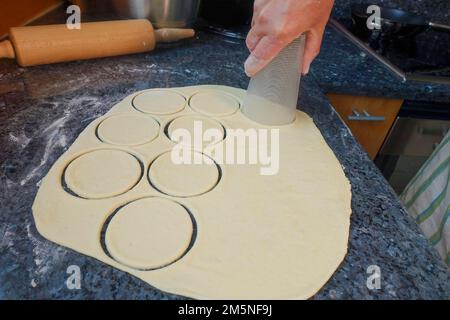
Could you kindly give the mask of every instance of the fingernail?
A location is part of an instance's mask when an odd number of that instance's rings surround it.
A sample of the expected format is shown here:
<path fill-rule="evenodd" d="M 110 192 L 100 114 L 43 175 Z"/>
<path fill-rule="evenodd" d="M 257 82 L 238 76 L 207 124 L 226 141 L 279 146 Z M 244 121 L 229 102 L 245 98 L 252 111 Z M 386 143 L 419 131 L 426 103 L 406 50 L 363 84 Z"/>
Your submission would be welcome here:
<path fill-rule="evenodd" d="M 303 75 L 307 75 L 308 74 L 310 69 L 310 65 L 307 65 L 305 70 L 303 74 Z"/>
<path fill-rule="evenodd" d="M 257 41 L 257 37 L 253 36 L 250 36 L 247 40 L 247 45 L 250 50 L 254 50 L 253 49 L 255 46 Z"/>
<path fill-rule="evenodd" d="M 258 68 L 260 64 L 260 60 L 259 60 L 252 55 L 250 55 L 244 64 L 245 72 L 249 77 L 251 77 L 256 73 Z"/>

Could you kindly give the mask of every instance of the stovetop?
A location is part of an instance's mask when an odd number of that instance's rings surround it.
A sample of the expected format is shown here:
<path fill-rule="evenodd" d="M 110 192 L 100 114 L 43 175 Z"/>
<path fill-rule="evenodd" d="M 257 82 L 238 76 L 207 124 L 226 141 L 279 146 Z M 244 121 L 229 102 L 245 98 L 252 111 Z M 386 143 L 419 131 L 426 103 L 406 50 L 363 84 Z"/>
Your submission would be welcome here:
<path fill-rule="evenodd" d="M 230 24 L 226 25 L 219 23 L 210 22 L 202 18 L 199 18 L 196 23 L 195 27 L 201 30 L 222 36 L 227 39 L 231 41 L 234 39 L 237 40 L 244 40 L 246 37 L 250 29 L 250 24 Z"/>
<path fill-rule="evenodd" d="M 446 33 L 432 30 L 428 30 L 423 33 L 414 37 L 403 38 L 382 36 L 365 42 L 380 55 L 384 57 L 404 71 L 408 73 L 421 73 L 431 75 L 435 74 L 441 76 L 450 76 L 450 33 Z"/>
<path fill-rule="evenodd" d="M 349 33 L 360 42 L 359 45 L 368 48 L 371 54 L 377 55 L 378 60 L 383 61 L 395 69 L 398 73 L 403 75 L 404 81 L 409 79 L 421 81 L 445 83 L 450 83 L 450 33 L 429 29 L 414 37 L 410 37 L 404 38 L 383 34 L 384 32 L 374 33 L 368 38 L 363 37 L 353 30 L 351 21 L 347 20 L 340 20 L 339 23 L 346 28 Z"/>

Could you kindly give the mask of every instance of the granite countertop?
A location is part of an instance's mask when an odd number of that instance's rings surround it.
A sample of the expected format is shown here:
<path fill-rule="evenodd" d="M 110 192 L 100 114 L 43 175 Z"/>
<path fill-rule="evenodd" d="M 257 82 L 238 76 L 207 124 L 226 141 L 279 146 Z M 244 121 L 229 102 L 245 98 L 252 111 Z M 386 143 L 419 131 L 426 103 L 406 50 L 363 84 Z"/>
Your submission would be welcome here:
<path fill-rule="evenodd" d="M 450 84 L 441 84 L 413 81 L 409 81 L 404 82 L 384 67 L 374 58 L 358 47 L 332 26 L 328 26 L 326 29 L 322 46 L 321 52 L 311 67 L 311 73 L 324 92 L 329 92 L 353 95 L 360 95 L 401 99 L 450 103 Z"/>
<path fill-rule="evenodd" d="M 20 298 L 109 299 L 173 299 L 178 297 L 158 290 L 132 276 L 71 250 L 49 242 L 38 234 L 33 221 L 31 207 L 40 182 L 57 158 L 71 145 L 78 135 L 90 122 L 110 109 L 114 104 L 135 91 L 147 88 L 215 84 L 246 88 L 248 81 L 242 68 L 247 52 L 243 42 L 229 42 L 220 37 L 200 32 L 196 38 L 175 45 L 160 47 L 150 53 L 19 69 L 12 61 L 0 60 L 0 219 L 0 299 Z M 352 213 L 348 255 L 329 282 L 313 297 L 319 299 L 450 298 L 450 274 L 435 250 L 430 247 L 415 223 L 404 210 L 397 197 L 373 163 L 361 149 L 326 99 L 317 82 L 318 68 L 325 70 L 335 63 L 322 57 L 315 64 L 313 72 L 301 81 L 300 107 L 311 116 L 341 163 L 352 186 Z M 71 264 L 81 267 L 82 281 L 80 290 L 70 290 L 66 287 L 67 269 Z M 366 285 L 369 265 L 377 265 L 381 271 L 381 289 L 369 290 Z"/>

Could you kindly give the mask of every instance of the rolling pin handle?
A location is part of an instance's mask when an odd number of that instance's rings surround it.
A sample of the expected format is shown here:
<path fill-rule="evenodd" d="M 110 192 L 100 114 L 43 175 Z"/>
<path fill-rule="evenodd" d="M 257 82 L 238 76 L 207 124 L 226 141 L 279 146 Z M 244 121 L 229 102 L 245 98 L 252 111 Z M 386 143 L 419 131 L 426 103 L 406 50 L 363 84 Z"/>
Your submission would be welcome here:
<path fill-rule="evenodd" d="M 161 28 L 163 29 L 158 29 L 154 31 L 155 35 L 155 38 L 156 42 L 172 42 L 187 38 L 191 38 L 195 35 L 195 31 L 192 29 L 167 28 Z"/>
<path fill-rule="evenodd" d="M 0 58 L 9 58 L 14 59 L 15 57 L 15 52 L 11 42 L 9 40 L 5 40 L 1 42 L 0 43 Z"/>

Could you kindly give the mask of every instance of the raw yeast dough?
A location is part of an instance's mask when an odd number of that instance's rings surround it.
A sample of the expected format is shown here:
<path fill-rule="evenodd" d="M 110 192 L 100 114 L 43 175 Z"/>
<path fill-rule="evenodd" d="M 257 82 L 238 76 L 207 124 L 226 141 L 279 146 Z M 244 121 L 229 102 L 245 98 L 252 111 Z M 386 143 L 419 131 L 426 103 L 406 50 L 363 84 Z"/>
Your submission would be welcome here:
<path fill-rule="evenodd" d="M 336 270 L 346 254 L 351 210 L 350 186 L 339 163 L 311 119 L 305 113 L 298 111 L 294 122 L 289 125 L 269 128 L 248 120 L 239 110 L 245 91 L 224 86 L 197 86 L 183 88 L 146 90 L 129 96 L 87 127 L 68 150 L 58 159 L 42 182 L 33 206 L 33 213 L 37 229 L 46 238 L 129 273 L 163 291 L 194 298 L 221 299 L 304 299 L 312 296 L 323 286 Z M 235 164 L 221 161 L 177 166 L 171 161 L 170 152 L 176 145 L 170 138 L 174 128 L 183 128 L 193 134 L 193 120 L 203 121 L 203 128 L 216 128 L 223 137 L 216 143 L 224 148 L 234 129 L 279 129 L 279 156 L 269 153 L 273 162 L 279 160 L 277 175 L 260 175 L 260 168 L 269 164 Z M 249 146 L 236 145 L 236 151 Z"/>

